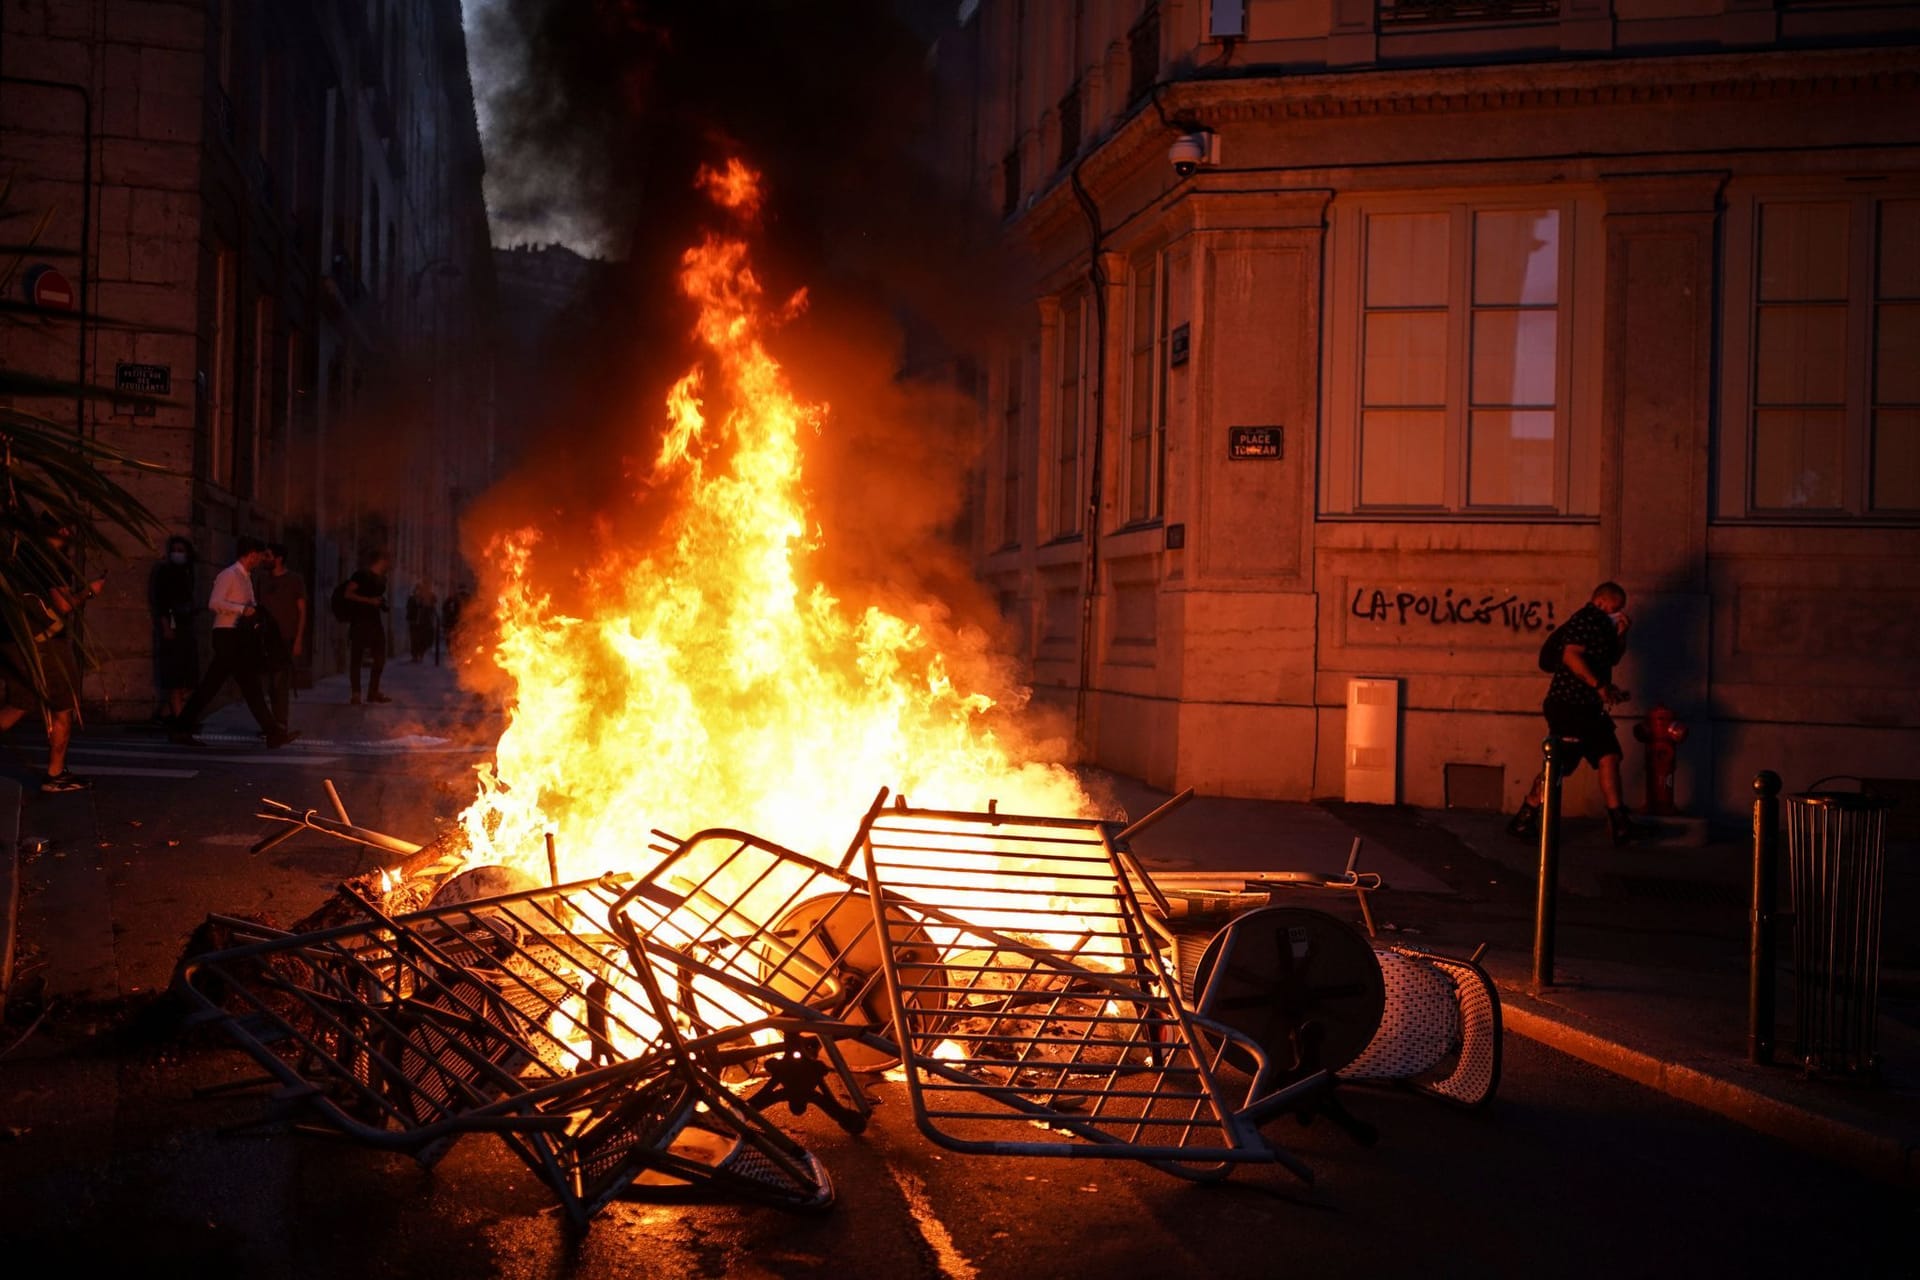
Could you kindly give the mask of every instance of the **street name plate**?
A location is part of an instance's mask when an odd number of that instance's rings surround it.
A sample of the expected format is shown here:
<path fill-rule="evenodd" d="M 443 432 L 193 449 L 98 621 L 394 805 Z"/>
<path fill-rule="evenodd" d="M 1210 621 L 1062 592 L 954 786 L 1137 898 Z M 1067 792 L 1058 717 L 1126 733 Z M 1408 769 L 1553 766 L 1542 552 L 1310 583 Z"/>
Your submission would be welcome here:
<path fill-rule="evenodd" d="M 167 365 L 116 362 L 113 412 L 117 415 L 130 415 L 136 417 L 151 417 L 157 414 L 156 398 L 169 396 L 171 392 L 171 366 Z"/>
<path fill-rule="evenodd" d="M 1229 428 L 1229 459 L 1234 460 L 1277 460 L 1283 457 L 1283 428 L 1279 426 L 1237 426 Z"/>
<path fill-rule="evenodd" d="M 140 396 L 167 396 L 171 394 L 171 368 L 167 365 L 143 364 L 120 362 L 116 364 L 115 391 L 122 394 Z"/>

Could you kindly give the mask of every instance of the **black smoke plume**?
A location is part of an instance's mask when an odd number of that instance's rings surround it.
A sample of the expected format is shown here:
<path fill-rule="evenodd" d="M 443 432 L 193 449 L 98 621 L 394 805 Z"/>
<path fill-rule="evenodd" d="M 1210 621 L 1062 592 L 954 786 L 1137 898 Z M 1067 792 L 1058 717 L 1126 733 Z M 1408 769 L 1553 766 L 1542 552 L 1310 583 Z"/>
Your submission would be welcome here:
<path fill-rule="evenodd" d="M 532 522 L 547 531 L 542 558 L 558 565 L 594 560 L 603 540 L 643 545 L 658 514 L 634 503 L 637 474 L 652 456 L 665 389 L 693 363 L 690 307 L 674 288 L 681 255 L 714 217 L 693 176 L 733 154 L 764 172 L 767 202 L 754 257 L 771 299 L 805 287 L 811 306 L 772 340 L 801 397 L 831 404 L 830 424 L 808 455 L 808 486 L 816 498 L 833 586 L 856 596 L 936 591 L 967 614 L 979 610 L 952 539 L 971 455 L 970 418 L 947 391 L 909 376 L 908 365 L 951 366 L 1014 305 L 995 282 L 1011 279 L 951 178 L 962 157 L 935 111 L 939 58 L 928 36 L 956 6 L 864 0 L 495 0 L 479 9 L 472 40 L 489 127 L 489 190 L 496 226 L 507 235 L 555 225 L 619 255 L 608 279 L 563 320 L 540 350 L 508 352 L 508 361 L 533 361 L 539 390 L 504 427 L 527 442 L 523 466 L 476 510 L 470 535 Z"/>

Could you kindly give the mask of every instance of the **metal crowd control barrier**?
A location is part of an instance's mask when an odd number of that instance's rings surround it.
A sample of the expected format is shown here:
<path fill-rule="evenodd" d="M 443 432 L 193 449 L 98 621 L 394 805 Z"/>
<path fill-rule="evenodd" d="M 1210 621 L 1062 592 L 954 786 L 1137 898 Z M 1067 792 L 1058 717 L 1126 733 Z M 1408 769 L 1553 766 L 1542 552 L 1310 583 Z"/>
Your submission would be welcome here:
<path fill-rule="evenodd" d="M 1868 793 L 1810 792 L 1788 797 L 1788 857 L 1794 921 L 1795 1020 L 1798 1051 L 1808 1072 L 1871 1075 L 1877 1071 L 1877 1001 L 1883 904 L 1887 801 Z"/>
<path fill-rule="evenodd" d="M 1259 1132 L 1265 1119 L 1322 1106 L 1330 1080 L 1323 1071 L 1276 1089 L 1262 1049 L 1250 1039 L 1189 1014 L 1150 937 L 1133 884 L 1152 885 L 1139 866 L 1125 867 L 1101 822 L 882 806 L 885 792 L 864 821 L 858 840 L 885 945 L 882 954 L 908 1091 L 918 1126 L 930 1140 L 956 1151 L 1005 1155 L 1131 1158 L 1195 1179 L 1223 1178 L 1237 1163 L 1279 1163 L 1307 1181 L 1311 1170 Z M 1249 1065 L 1250 1084 L 1240 1100 L 1230 1097 L 1222 1079 L 1229 1051 Z"/>
<path fill-rule="evenodd" d="M 801 1210 L 830 1204 L 833 1185 L 818 1160 L 764 1117 L 768 1107 L 819 1107 L 852 1133 L 864 1130 L 872 1109 L 856 1074 L 901 1066 L 918 1127 L 934 1142 L 961 1152 L 1127 1158 L 1206 1181 L 1247 1163 L 1275 1163 L 1310 1181 L 1308 1167 L 1260 1132 L 1277 1115 L 1326 1116 L 1364 1142 L 1373 1134 L 1333 1097 L 1334 1078 L 1400 1081 L 1467 1106 L 1490 1097 L 1499 1073 L 1499 1000 L 1474 963 L 1373 946 L 1352 927 L 1324 913 L 1272 905 L 1247 876 L 1163 893 L 1132 853 L 1126 838 L 1179 805 L 1184 794 L 1135 824 L 886 806 L 883 789 L 837 864 L 814 859 L 744 832 L 716 828 L 682 841 L 657 832 L 652 870 L 392 913 L 344 885 L 323 927 L 297 934 L 216 916 L 227 942 L 180 964 L 175 990 L 264 1067 L 284 1106 L 331 1134 L 434 1163 L 465 1133 L 494 1133 L 549 1186 L 576 1227 L 619 1196 L 695 1187 Z M 1379 884 L 1350 863 L 1345 878 L 1316 883 L 1362 894 Z"/>
<path fill-rule="evenodd" d="M 631 952 L 606 923 L 626 886 L 623 879 L 603 878 L 391 917 L 360 899 L 363 921 L 298 936 L 227 921 L 239 945 L 183 961 L 173 983 L 203 1021 L 215 1022 L 282 1085 L 280 1100 L 335 1133 L 369 1146 L 405 1152 L 429 1166 L 465 1133 L 498 1135 L 553 1191 L 578 1226 L 628 1188 L 706 1185 L 802 1209 L 831 1202 L 831 1184 L 811 1156 L 733 1098 L 715 1074 L 747 1055 L 766 1056 L 764 1045 L 739 1046 L 735 1027 L 707 1037 L 684 1037 L 647 964 L 631 965 Z"/>

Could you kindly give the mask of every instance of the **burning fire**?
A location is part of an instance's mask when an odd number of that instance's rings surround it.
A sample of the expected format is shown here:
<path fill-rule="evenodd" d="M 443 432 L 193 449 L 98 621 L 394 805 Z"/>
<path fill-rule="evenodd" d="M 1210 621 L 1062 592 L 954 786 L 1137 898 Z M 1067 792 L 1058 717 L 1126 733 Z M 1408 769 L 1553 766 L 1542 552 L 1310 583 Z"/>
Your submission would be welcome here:
<path fill-rule="evenodd" d="M 502 573 L 495 658 L 512 681 L 508 723 L 462 822 L 476 861 L 516 865 L 545 880 L 543 836 L 554 831 L 563 879 L 640 867 L 651 827 L 683 836 L 708 825 L 744 828 L 825 857 L 838 857 L 880 784 L 896 786 L 922 807 L 982 808 L 992 799 L 1009 812 L 1085 815 L 1092 807 L 1073 774 L 1000 731 L 994 696 L 962 686 L 929 628 L 879 607 L 852 610 L 797 565 L 814 528 L 803 485 L 804 440 L 830 427 L 828 406 L 798 402 L 766 344 L 767 334 L 806 305 L 803 293 L 770 308 L 743 237 L 764 198 L 757 173 L 736 160 L 700 174 L 699 185 L 735 224 L 731 234 L 710 233 L 683 256 L 680 290 L 695 306 L 702 357 L 667 396 L 668 420 L 648 484 L 675 492 L 676 506 L 657 550 L 610 554 L 584 571 L 586 617 L 562 614 L 532 580 L 533 528 L 497 539 L 492 549 Z"/>

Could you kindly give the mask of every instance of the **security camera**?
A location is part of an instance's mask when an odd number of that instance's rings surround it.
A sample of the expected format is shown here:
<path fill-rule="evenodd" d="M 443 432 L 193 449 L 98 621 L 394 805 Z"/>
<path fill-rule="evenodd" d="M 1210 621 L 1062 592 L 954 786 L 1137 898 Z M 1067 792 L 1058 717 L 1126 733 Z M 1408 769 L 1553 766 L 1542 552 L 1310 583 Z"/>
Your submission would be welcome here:
<path fill-rule="evenodd" d="M 1183 179 L 1191 176 L 1201 167 L 1219 165 L 1219 142 L 1217 134 L 1209 130 L 1198 130 L 1182 135 L 1169 147 L 1168 158 L 1177 176 Z"/>

